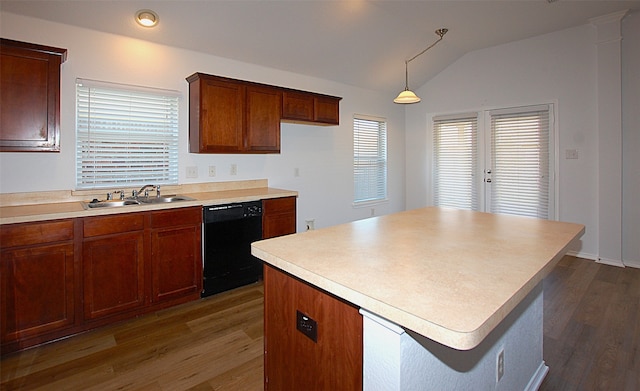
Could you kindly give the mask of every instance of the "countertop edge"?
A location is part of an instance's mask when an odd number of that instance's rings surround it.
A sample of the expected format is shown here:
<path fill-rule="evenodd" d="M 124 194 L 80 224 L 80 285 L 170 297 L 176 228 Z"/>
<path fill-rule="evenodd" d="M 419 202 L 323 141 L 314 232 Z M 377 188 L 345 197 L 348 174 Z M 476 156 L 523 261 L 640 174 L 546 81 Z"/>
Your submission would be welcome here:
<path fill-rule="evenodd" d="M 0 207 L 0 225 L 31 222 L 47 221 L 71 218 L 78 218 L 138 212 L 170 209 L 199 206 L 251 201 L 266 199 L 299 196 L 297 191 L 267 187 L 265 188 L 258 188 L 235 190 L 230 190 L 196 193 L 179 193 L 195 199 L 191 201 L 182 201 L 175 203 L 125 206 L 114 208 L 85 210 L 79 201 L 69 202 L 60 202 L 36 205 L 38 210 L 51 208 L 51 212 L 33 212 L 35 205 L 24 205 Z M 10 216 L 6 216 L 8 209 L 13 211 Z M 66 210 L 60 212 L 61 208 Z"/>

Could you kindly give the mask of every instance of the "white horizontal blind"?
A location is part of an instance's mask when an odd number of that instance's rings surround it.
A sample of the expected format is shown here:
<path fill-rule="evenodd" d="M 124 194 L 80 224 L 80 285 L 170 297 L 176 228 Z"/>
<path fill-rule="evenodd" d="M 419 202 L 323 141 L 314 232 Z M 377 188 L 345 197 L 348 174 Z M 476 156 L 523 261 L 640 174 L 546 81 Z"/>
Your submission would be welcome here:
<path fill-rule="evenodd" d="M 99 82 L 86 81 L 78 79 L 76 85 L 77 110 L 76 115 L 76 188 L 81 189 L 107 188 L 153 184 L 178 184 L 178 92 L 159 90 Z"/>
<path fill-rule="evenodd" d="M 354 116 L 354 203 L 358 203 L 385 200 L 387 196 L 387 137 L 386 120 L 360 116 Z"/>
<path fill-rule="evenodd" d="M 512 110 L 494 111 L 490 112 L 491 120 L 491 149 L 492 161 L 491 206 L 491 212 L 520 215 L 548 219 L 549 215 L 549 184 L 550 172 L 549 155 L 550 113 L 548 105 L 529 108 L 523 108 L 516 112 Z"/>
<path fill-rule="evenodd" d="M 435 117 L 433 121 L 434 169 L 434 205 L 473 210 L 478 209 L 478 192 L 475 180 L 475 175 L 477 168 L 477 113 L 463 114 L 457 116 Z"/>

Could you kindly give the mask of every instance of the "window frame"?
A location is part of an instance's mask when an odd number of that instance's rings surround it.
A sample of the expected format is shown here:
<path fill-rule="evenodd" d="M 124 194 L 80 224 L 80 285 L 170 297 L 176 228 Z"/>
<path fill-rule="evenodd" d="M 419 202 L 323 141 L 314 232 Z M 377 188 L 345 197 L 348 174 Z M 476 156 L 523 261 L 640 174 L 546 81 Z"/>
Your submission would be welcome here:
<path fill-rule="evenodd" d="M 388 201 L 388 135 L 386 118 L 358 114 L 354 114 L 353 119 L 353 176 L 354 180 L 353 195 L 353 207 L 372 205 Z M 369 180 L 360 180 L 359 175 L 367 165 L 374 173 L 374 175 L 369 175 Z M 365 140 L 366 136 L 375 138 L 375 149 L 371 140 Z M 359 185 L 367 185 L 368 189 L 359 188 Z M 377 123 L 377 126 L 366 126 L 367 122 L 368 124 Z M 374 128 L 377 128 L 377 135 L 374 135 Z M 369 134 L 359 134 L 368 130 Z M 368 161 L 368 164 L 362 165 L 363 161 Z M 359 140 L 363 140 L 362 144 Z"/>
<path fill-rule="evenodd" d="M 76 101 L 75 186 L 76 190 L 127 188 L 136 187 L 151 183 L 161 185 L 178 185 L 179 111 L 179 101 L 182 95 L 177 91 L 129 85 L 78 78 L 76 82 Z"/>

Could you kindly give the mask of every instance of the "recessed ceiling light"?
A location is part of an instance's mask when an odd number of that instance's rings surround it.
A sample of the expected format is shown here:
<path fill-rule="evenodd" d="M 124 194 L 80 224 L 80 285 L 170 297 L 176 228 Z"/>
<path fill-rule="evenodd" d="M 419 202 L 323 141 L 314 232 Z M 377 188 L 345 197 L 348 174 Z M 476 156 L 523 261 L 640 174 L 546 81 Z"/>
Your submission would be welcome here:
<path fill-rule="evenodd" d="M 153 27 L 158 24 L 159 18 L 157 14 L 151 10 L 146 9 L 136 12 L 135 19 L 138 24 L 144 27 Z"/>

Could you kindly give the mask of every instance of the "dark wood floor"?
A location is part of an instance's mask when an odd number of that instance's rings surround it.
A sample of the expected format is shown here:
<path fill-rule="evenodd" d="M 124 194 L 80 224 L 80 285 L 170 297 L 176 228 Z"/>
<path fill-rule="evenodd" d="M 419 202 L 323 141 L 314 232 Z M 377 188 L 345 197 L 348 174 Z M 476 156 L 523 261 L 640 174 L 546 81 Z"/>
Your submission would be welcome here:
<path fill-rule="evenodd" d="M 236 390 L 241 391 L 262 390 L 263 366 L 263 289 L 260 283 L 84 334 L 65 340 L 6 356 L 0 362 L 1 379 L 0 390 Z M 544 359 L 551 369 L 540 390 L 640 390 L 640 270 L 618 268 L 566 256 L 545 281 Z"/>
<path fill-rule="evenodd" d="M 544 358 L 550 370 L 540 390 L 590 390 L 633 391 L 640 390 L 640 269 L 622 268 L 604 265 L 573 257 L 564 257 L 544 282 Z"/>

